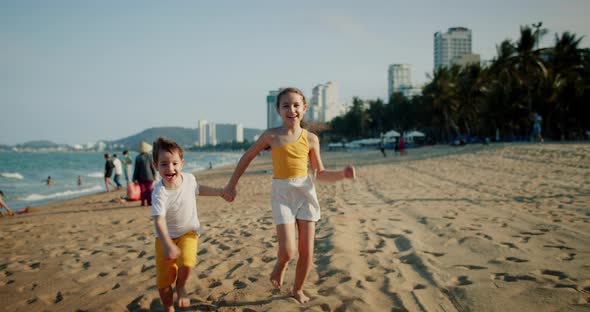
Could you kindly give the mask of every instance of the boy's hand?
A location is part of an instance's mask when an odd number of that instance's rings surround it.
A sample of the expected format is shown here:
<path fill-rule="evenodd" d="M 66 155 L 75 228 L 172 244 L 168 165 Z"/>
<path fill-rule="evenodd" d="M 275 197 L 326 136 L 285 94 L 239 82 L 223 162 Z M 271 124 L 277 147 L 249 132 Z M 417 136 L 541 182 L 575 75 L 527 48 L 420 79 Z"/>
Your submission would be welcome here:
<path fill-rule="evenodd" d="M 232 188 L 228 186 L 226 186 L 223 190 L 222 198 L 223 198 L 228 202 L 233 202 L 237 194 L 235 188 Z"/>
<path fill-rule="evenodd" d="M 356 172 L 355 168 L 351 165 L 349 165 L 343 170 L 344 174 L 344 177 L 347 178 L 352 179 L 356 179 Z"/>
<path fill-rule="evenodd" d="M 175 244 L 171 244 L 173 245 L 166 249 L 166 254 L 168 259 L 173 260 L 177 258 L 180 254 L 180 250 Z"/>

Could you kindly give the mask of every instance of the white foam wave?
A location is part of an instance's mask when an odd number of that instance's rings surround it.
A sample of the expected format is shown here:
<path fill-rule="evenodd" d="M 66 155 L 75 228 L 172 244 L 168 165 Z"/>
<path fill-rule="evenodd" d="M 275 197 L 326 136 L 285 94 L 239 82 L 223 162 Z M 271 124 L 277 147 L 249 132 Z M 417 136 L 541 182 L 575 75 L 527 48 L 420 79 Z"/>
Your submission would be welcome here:
<path fill-rule="evenodd" d="M 74 196 L 75 195 L 88 193 L 95 192 L 103 190 L 103 187 L 98 185 L 93 187 L 79 190 L 69 190 L 62 192 L 55 193 L 46 195 L 38 194 L 31 194 L 25 197 L 20 199 L 24 201 L 37 201 L 50 199 L 55 198 Z"/>
<path fill-rule="evenodd" d="M 102 172 L 95 172 L 87 174 L 87 177 L 98 178 L 102 178 L 104 177 L 104 173 Z"/>
<path fill-rule="evenodd" d="M 0 177 L 6 178 L 19 179 L 21 180 L 25 178 L 19 173 L 0 173 Z"/>

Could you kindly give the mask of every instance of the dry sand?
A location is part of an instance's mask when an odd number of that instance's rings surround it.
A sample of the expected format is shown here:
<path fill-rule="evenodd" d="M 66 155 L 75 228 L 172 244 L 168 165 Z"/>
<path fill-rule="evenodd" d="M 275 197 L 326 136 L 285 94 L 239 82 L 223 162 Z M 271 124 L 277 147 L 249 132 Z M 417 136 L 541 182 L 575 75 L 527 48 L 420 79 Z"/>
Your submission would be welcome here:
<path fill-rule="evenodd" d="M 589 311 L 590 304 L 590 144 L 509 145 L 494 146 L 440 147 L 410 150 L 407 157 L 381 157 L 379 151 L 324 153 L 323 158 L 328 168 L 339 168 L 350 162 L 357 166 L 358 180 L 317 185 L 323 217 L 317 224 L 315 262 L 306 285 L 311 301 L 303 306 L 287 295 L 293 281 L 294 262 L 290 264 L 283 291 L 273 293 L 268 278 L 276 257 L 277 244 L 269 206 L 271 176 L 267 172 L 271 165 L 268 156 L 258 157 L 239 183 L 237 201 L 230 204 L 219 198 L 198 197 L 199 213 L 204 229 L 198 248 L 198 264 L 188 285 L 192 311 L 530 311 Z M 138 202 L 119 202 L 122 191 L 89 196 L 35 208 L 32 213 L 0 218 L 0 306 L 5 311 L 157 311 L 161 309 L 155 282 L 153 250 L 153 225 L 149 208 L 138 207 Z M 197 173 L 197 180 L 210 186 L 223 186 L 231 173 L 230 168 Z"/>

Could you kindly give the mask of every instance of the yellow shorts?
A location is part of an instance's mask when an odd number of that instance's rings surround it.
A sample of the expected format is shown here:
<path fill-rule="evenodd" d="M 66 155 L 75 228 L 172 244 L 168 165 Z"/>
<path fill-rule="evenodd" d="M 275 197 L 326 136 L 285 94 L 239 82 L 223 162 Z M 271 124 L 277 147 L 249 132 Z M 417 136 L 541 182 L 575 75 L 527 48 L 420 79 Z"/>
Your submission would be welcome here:
<path fill-rule="evenodd" d="M 172 240 L 180 250 L 180 254 L 177 259 L 172 260 L 166 258 L 165 248 L 162 242 L 159 238 L 156 238 L 155 245 L 156 270 L 157 272 L 157 288 L 166 288 L 174 283 L 177 275 L 178 267 L 183 266 L 192 268 L 196 266 L 198 239 L 198 233 L 191 231 L 179 237 Z"/>

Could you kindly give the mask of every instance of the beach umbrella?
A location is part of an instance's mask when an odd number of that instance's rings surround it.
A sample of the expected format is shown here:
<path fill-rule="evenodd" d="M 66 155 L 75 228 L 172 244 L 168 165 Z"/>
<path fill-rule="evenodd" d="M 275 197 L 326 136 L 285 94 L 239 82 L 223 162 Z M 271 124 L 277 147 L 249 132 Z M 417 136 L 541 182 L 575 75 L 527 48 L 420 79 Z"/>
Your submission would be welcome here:
<path fill-rule="evenodd" d="M 398 132 L 394 130 L 391 130 L 387 132 L 384 135 L 384 137 L 398 137 L 400 136 L 400 132 L 399 134 Z"/>

